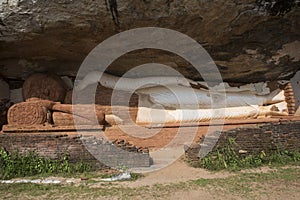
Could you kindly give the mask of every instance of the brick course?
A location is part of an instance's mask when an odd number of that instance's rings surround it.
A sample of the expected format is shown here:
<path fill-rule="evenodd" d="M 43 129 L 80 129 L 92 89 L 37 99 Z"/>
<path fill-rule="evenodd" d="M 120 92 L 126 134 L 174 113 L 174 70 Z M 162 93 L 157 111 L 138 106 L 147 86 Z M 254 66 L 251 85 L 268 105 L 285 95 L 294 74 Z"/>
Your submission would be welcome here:
<path fill-rule="evenodd" d="M 233 145 L 232 148 L 237 152 L 243 150 L 245 154 L 257 154 L 263 151 L 267 153 L 278 150 L 300 151 L 300 121 L 284 121 L 286 122 L 267 123 L 259 125 L 246 127 L 241 127 L 230 130 L 222 131 L 220 134 L 219 140 L 213 150 L 216 150 L 217 148 L 221 148 L 228 144 L 228 139 L 231 138 L 235 140 L 236 145 Z M 199 160 L 199 151 L 201 147 L 199 140 L 198 142 L 192 145 L 186 149 L 186 157 L 192 161 Z"/>
<path fill-rule="evenodd" d="M 129 167 L 146 167 L 150 165 L 150 158 L 148 153 L 130 153 L 126 151 L 121 151 L 109 142 L 105 142 L 99 137 L 94 137 L 92 133 L 87 141 L 87 134 L 78 134 L 69 132 L 51 133 L 43 132 L 45 133 L 0 133 L 0 147 L 4 148 L 9 152 L 13 152 L 18 151 L 19 153 L 23 153 L 31 151 L 34 151 L 40 155 L 53 159 L 61 158 L 67 154 L 71 163 L 73 163 L 81 161 L 93 164 L 97 168 L 106 168 L 106 166 L 98 161 L 93 155 L 101 159 L 109 166 L 114 166 L 123 165 Z M 92 147 L 88 149 L 94 154 L 92 155 L 85 146 L 85 142 L 93 144 L 97 144 L 94 149 Z M 82 140 L 83 135 L 84 135 L 84 140 Z"/>
<path fill-rule="evenodd" d="M 32 132 L 18 133 L 0 133 L 0 147 L 3 147 L 10 152 L 17 151 L 21 152 L 31 151 L 35 151 L 39 154 L 51 158 L 58 158 L 68 154 L 71 162 L 82 161 L 91 163 L 95 163 L 95 166 L 104 167 L 104 165 L 98 162 L 85 147 L 82 141 L 82 135 L 89 136 L 84 138 L 86 142 L 92 146 L 91 150 L 93 154 L 100 157 L 104 162 L 110 165 L 124 165 L 129 167 L 134 166 L 150 166 L 150 160 L 149 154 L 134 154 L 115 148 L 110 142 L 100 147 L 95 144 L 101 144 L 103 141 L 101 133 L 89 132 L 79 132 L 79 134 L 75 132 L 62 132 L 48 132 L 36 133 Z M 235 151 L 243 150 L 249 153 L 260 153 L 261 151 L 270 152 L 278 149 L 283 150 L 295 151 L 300 151 L 300 120 L 294 121 L 279 121 L 259 124 L 238 126 L 225 126 L 221 134 L 216 146 L 221 147 L 225 145 L 229 138 L 234 138 L 237 145 Z M 128 136 L 122 136 L 119 129 L 110 129 L 105 131 L 106 136 L 112 140 L 117 138 L 121 138 L 125 139 L 134 145 L 144 147 L 153 145 L 153 149 L 165 146 L 164 141 L 168 143 L 169 140 L 174 137 L 177 130 L 176 128 L 163 128 L 161 133 L 154 136 L 150 139 L 133 139 Z M 193 160 L 197 160 L 200 146 L 199 141 L 200 136 L 205 134 L 207 126 L 200 127 L 196 138 L 198 139 L 186 152 L 187 157 Z M 186 135 L 190 132 L 187 126 Z"/>

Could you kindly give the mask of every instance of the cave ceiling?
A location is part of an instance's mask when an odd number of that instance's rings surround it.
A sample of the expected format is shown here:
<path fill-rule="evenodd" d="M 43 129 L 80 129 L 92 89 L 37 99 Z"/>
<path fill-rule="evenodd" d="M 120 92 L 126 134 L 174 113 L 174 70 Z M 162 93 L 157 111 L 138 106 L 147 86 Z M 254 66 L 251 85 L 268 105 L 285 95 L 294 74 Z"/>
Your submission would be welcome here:
<path fill-rule="evenodd" d="M 300 11 L 299 2 L 288 0 L 279 5 L 278 1 L 236 0 L 145 0 L 54 0 L 50 1 L 40 0 L 0 0 L 0 74 L 6 78 L 17 79 L 23 79 L 33 72 L 54 72 L 60 75 L 76 76 L 77 71 L 84 59 L 92 49 L 107 38 L 123 31 L 141 27 L 160 27 L 175 30 L 185 34 L 194 39 L 205 48 L 217 65 L 225 81 L 237 83 L 247 83 L 291 78 L 300 68 Z M 108 67 L 107 72 L 119 76 L 135 66 L 152 62 L 165 64 L 173 68 L 189 78 L 196 80 L 202 80 L 201 75 L 184 59 L 172 53 L 153 49 L 145 49 L 131 52 L 120 57 Z"/>

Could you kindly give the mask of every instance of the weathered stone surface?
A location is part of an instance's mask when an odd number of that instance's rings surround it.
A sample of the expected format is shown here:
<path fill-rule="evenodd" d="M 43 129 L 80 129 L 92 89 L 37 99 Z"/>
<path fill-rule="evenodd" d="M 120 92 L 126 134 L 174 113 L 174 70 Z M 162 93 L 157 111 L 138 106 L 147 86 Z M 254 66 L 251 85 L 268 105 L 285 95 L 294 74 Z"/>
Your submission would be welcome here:
<path fill-rule="evenodd" d="M 0 0 L 0 7 L 0 52 L 0 69 L 4 76 L 23 78 L 35 71 L 54 71 L 62 75 L 68 75 L 75 76 L 78 68 L 85 57 L 95 46 L 107 38 L 121 31 L 139 27 L 151 26 L 168 28 L 179 31 L 193 38 L 204 46 L 218 65 L 224 79 L 230 82 L 254 82 L 278 79 L 289 79 L 300 67 L 299 53 L 300 45 L 300 8 L 294 5 L 291 10 L 283 10 L 278 3 L 271 8 L 266 6 L 268 1 L 260 1 L 260 7 L 256 0 L 247 0 L 237 1 L 233 0 L 203 1 L 155 0 L 151 1 L 141 0 L 117 0 L 118 5 L 119 23 L 113 21 L 110 12 L 106 10 L 105 1 L 79 0 L 70 1 L 60 0 L 48 1 L 38 0 L 34 1 L 24 0 Z M 115 61 L 107 71 L 111 74 L 120 75 L 132 67 L 149 62 L 154 62 L 166 64 L 172 63 L 173 67 L 187 77 L 194 79 L 201 79 L 200 75 L 185 60 L 171 53 L 154 50 L 141 50 L 124 55 Z"/>
<path fill-rule="evenodd" d="M 37 103 L 33 102 L 23 102 L 13 105 L 8 111 L 7 117 L 8 123 L 8 124 L 13 125 L 38 125 L 43 124 L 49 120 L 48 109 L 45 107 Z"/>
<path fill-rule="evenodd" d="M 5 99 L 10 99 L 10 92 L 8 83 L 0 78 L 0 100 Z"/>
<path fill-rule="evenodd" d="M 76 93 L 73 93 L 73 91 L 69 91 L 66 96 L 65 103 L 72 103 L 72 99 L 76 101 L 74 102 L 87 104 L 94 103 L 100 105 L 106 106 L 115 105 L 134 107 L 138 107 L 138 95 L 134 93 L 132 95 L 130 92 L 118 90 L 114 90 L 109 88 L 107 88 L 99 84 L 92 84 L 80 91 L 76 91 Z M 96 91 L 94 91 L 95 89 L 96 87 Z M 72 95 L 75 94 L 74 96 Z"/>
<path fill-rule="evenodd" d="M 293 84 L 289 83 L 285 86 L 284 91 L 285 98 L 287 103 L 288 113 L 292 115 L 295 114 L 296 107 L 295 105 L 295 101 L 294 92 L 292 86 L 292 85 Z"/>
<path fill-rule="evenodd" d="M 52 110 L 54 110 L 52 117 L 53 117 L 53 121 L 55 125 L 59 126 L 74 125 L 74 121 L 77 125 L 91 125 L 104 124 L 105 120 L 105 114 L 103 110 L 102 111 L 101 106 L 86 105 L 58 104 L 57 104 L 52 107 Z"/>
<path fill-rule="evenodd" d="M 14 89 L 10 90 L 10 101 L 14 103 L 19 103 L 24 101 L 22 92 L 22 88 L 17 88 L 19 89 Z"/>
<path fill-rule="evenodd" d="M 23 97 L 25 100 L 31 98 L 38 98 L 47 100 L 58 101 L 63 102 L 65 98 L 67 85 L 66 87 L 65 83 L 58 76 L 54 74 L 49 74 L 37 73 L 28 77 L 25 81 L 22 89 Z"/>
<path fill-rule="evenodd" d="M 12 104 L 9 100 L 10 99 L 0 99 L 0 130 L 1 130 L 3 125 L 7 124 L 7 112 L 9 108 Z"/>
<path fill-rule="evenodd" d="M 89 120 L 90 119 L 86 117 L 87 116 L 83 117 L 79 116 L 68 113 L 60 112 L 53 112 L 53 114 L 52 116 L 54 125 L 59 126 L 70 126 L 74 125 L 74 121 L 75 121 L 77 125 L 92 125 L 103 124 L 104 122 L 104 115 L 102 112 L 102 119 L 98 121 L 94 121 L 96 122 Z M 84 113 L 87 114 L 89 113 Z M 90 113 L 89 115 L 91 115 Z"/>

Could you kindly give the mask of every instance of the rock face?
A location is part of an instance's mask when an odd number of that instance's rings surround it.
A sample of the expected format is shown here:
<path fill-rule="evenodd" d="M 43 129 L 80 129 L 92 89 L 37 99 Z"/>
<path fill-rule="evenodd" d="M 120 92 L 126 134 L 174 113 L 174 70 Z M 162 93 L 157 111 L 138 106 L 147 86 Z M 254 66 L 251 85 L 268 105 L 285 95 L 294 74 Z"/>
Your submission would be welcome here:
<path fill-rule="evenodd" d="M 299 2 L 289 0 L 281 1 L 245 0 L 223 0 L 213 1 L 201 0 L 195 1 L 183 0 L 95 0 L 55 0 L 51 1 L 37 0 L 0 0 L 0 72 L 5 77 L 22 79 L 34 72 L 52 71 L 62 75 L 75 76 L 79 67 L 83 60 L 92 49 L 107 38 L 119 32 L 133 28 L 151 26 L 169 28 L 188 35 L 200 43 L 209 53 L 219 68 L 224 80 L 230 82 L 245 83 L 279 79 L 289 79 L 294 73 L 300 69 L 300 12 Z M 108 72 L 120 76 L 129 69 L 141 64 L 152 62 L 163 63 L 171 66 L 187 77 L 198 81 L 202 78 L 185 60 L 171 53 L 158 50 L 139 50 L 127 54 L 119 58 L 109 67 Z M 292 4 L 286 4 L 281 2 L 292 2 Z M 113 12 L 108 11 L 109 6 Z M 115 18 L 113 21 L 111 12 Z"/>

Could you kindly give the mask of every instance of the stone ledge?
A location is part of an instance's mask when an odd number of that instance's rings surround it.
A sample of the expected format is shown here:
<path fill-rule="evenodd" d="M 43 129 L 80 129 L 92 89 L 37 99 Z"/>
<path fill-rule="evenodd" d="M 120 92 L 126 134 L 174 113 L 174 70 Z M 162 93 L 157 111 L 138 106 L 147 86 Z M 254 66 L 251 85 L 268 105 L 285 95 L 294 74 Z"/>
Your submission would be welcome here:
<path fill-rule="evenodd" d="M 22 126 L 8 125 L 4 125 L 2 129 L 3 132 L 6 133 L 14 133 L 19 132 L 23 133 L 34 132 L 63 132 L 90 131 L 102 131 L 104 130 L 104 126 L 102 125 L 97 125 L 93 126 L 89 125 L 67 126 L 62 126 L 48 125 L 44 125 L 26 126 Z"/>

